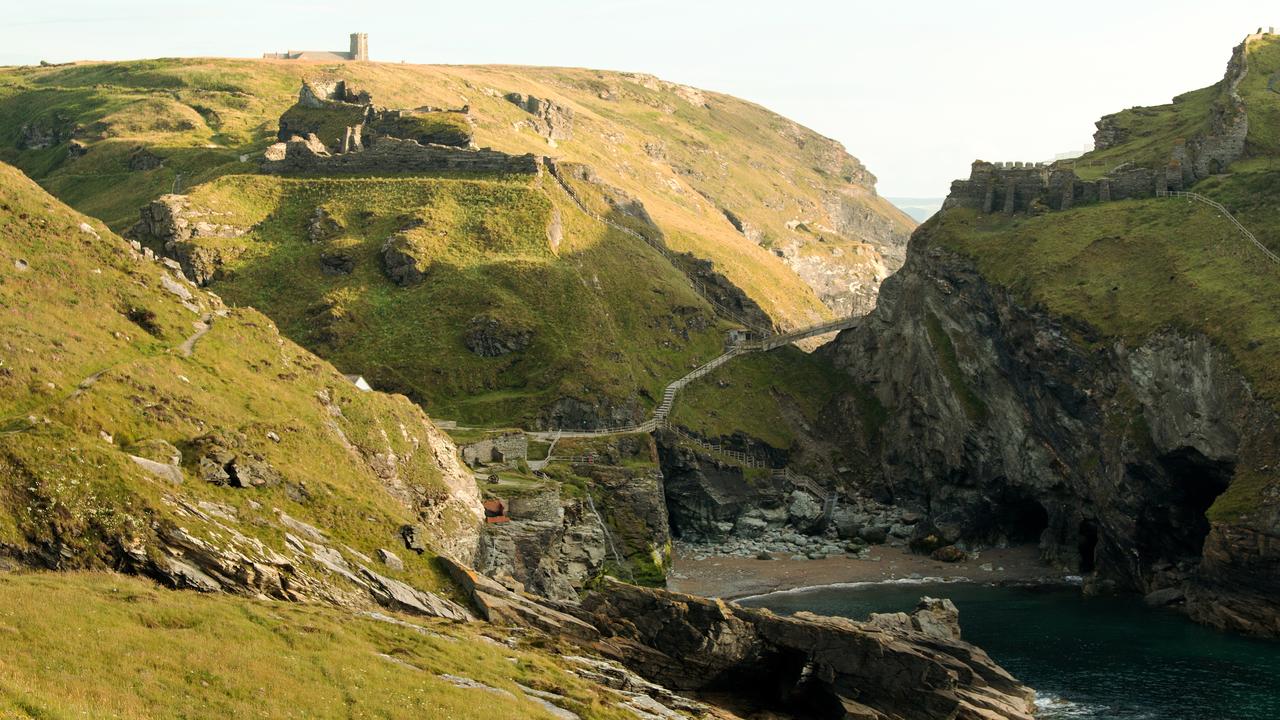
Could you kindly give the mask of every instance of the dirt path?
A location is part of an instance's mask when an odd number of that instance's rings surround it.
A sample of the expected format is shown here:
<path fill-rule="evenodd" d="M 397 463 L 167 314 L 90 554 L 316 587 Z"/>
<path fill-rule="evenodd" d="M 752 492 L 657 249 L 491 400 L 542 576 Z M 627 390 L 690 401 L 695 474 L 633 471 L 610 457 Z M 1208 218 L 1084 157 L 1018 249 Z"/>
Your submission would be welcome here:
<path fill-rule="evenodd" d="M 832 557 L 820 560 L 792 560 L 784 556 L 771 560 L 735 557 L 707 557 L 698 560 L 685 549 L 677 548 L 668 582 L 668 589 L 704 596 L 730 599 L 799 587 L 848 582 L 874 582 L 915 576 L 952 578 L 961 577 L 977 582 L 1009 582 L 1060 581 L 1065 575 L 1042 564 L 1034 545 L 982 551 L 977 559 L 951 564 L 935 561 L 925 556 L 911 554 L 904 548 L 877 546 L 872 549 L 871 559 L 865 560 L 848 557 Z"/>
<path fill-rule="evenodd" d="M 201 320 L 194 324 L 195 332 L 190 336 L 179 346 L 179 350 L 183 357 L 191 357 L 194 351 L 195 344 L 212 328 L 214 314 L 208 313 L 201 318 Z"/>

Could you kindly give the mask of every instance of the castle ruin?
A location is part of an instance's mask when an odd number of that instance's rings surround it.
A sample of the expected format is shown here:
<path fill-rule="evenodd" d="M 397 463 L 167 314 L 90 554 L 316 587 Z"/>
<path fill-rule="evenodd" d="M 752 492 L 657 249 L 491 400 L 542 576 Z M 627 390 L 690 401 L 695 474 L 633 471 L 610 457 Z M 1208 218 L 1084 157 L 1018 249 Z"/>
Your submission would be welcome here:
<path fill-rule="evenodd" d="M 352 33 L 349 38 L 349 51 L 324 51 L 290 50 L 283 53 L 264 53 L 263 59 L 318 61 L 365 61 L 369 60 L 368 51 L 368 33 Z"/>
<path fill-rule="evenodd" d="M 345 80 L 304 80 L 296 103 L 281 116 L 277 142 L 264 152 L 263 172 L 275 174 L 363 175 L 392 174 L 437 174 L 444 172 L 488 174 L 541 174 L 545 159 L 531 154 L 517 155 L 474 146 L 468 106 L 456 109 L 421 107 L 410 110 L 375 107 L 369 93 L 352 89 Z"/>
<path fill-rule="evenodd" d="M 1098 179 L 1083 179 L 1076 174 L 1077 161 L 1070 160 L 1051 163 L 974 161 L 969 179 L 954 181 L 943 208 L 968 207 L 986 214 L 1065 210 L 1079 204 L 1154 197 L 1172 191 L 1180 191 L 1209 176 L 1223 172 L 1234 162 L 1244 156 L 1248 130 L 1248 115 L 1238 89 L 1247 71 L 1245 52 L 1249 43 L 1266 34 L 1261 29 L 1235 48 L 1224 78 L 1225 93 L 1211 106 L 1207 127 L 1188 138 L 1176 138 L 1164 159 L 1139 161 L 1117 158 L 1113 167 Z M 1112 114 L 1099 119 L 1094 137 L 1096 151 L 1104 151 L 1123 145 L 1130 140 L 1130 131 L 1121 120 L 1122 114 Z"/>

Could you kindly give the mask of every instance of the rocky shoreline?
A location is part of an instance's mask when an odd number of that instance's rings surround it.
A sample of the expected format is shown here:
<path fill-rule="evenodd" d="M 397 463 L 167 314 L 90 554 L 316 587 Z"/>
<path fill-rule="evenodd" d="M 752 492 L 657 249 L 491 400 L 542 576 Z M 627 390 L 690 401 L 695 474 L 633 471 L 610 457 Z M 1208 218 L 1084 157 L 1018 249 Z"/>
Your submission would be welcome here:
<path fill-rule="evenodd" d="M 1044 565 L 1035 546 L 1027 545 L 982 550 L 957 563 L 946 563 L 910 552 L 907 548 L 887 545 L 869 547 L 855 555 L 843 554 L 816 559 L 798 559 L 785 555 L 772 555 L 766 560 L 724 552 L 721 545 L 677 543 L 673 553 L 673 564 L 667 586 L 669 590 L 715 598 L 732 599 L 800 588 L 847 583 L 873 583 L 936 578 L 940 581 L 1000 584 L 1054 585 L 1078 582 L 1076 578 Z"/>
<path fill-rule="evenodd" d="M 958 613 L 951 601 L 924 598 L 913 613 L 874 614 L 866 623 L 802 613 L 790 617 L 704 598 L 607 581 L 583 599 L 580 615 L 601 633 L 595 647 L 603 656 L 618 660 L 652 682 L 697 697 L 717 696 L 723 705 L 739 717 L 826 717 L 871 720 L 946 718 L 953 720 L 1032 720 L 1036 693 L 1016 680 L 978 648 L 961 640 Z"/>

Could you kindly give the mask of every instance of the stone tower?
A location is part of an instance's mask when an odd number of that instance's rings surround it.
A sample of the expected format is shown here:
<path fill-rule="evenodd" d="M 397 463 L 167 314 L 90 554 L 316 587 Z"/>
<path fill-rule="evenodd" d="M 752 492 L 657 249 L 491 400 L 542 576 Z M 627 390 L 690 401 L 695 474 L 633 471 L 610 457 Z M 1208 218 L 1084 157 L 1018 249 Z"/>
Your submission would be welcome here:
<path fill-rule="evenodd" d="M 368 61 L 368 37 L 367 33 L 352 33 L 350 36 L 350 55 L 352 60 L 359 61 Z"/>

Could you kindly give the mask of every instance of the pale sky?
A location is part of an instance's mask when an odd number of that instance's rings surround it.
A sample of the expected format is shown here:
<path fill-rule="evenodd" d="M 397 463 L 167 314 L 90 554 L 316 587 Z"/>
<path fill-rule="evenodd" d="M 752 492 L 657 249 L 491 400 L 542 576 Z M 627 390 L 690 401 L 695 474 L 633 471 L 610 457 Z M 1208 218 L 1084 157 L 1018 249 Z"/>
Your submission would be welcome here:
<path fill-rule="evenodd" d="M 1280 25 L 1280 5 L 1259 0 L 1076 0 L 1050 3 L 1027 0 L 848 0 L 448 0 L 341 2 L 329 0 L 221 0 L 199 3 L 152 0 L 88 0 L 29 3 L 13 4 L 0 25 L 0 64 L 199 55 L 245 57 L 287 49 L 344 49 L 350 32 L 368 32 L 372 60 L 459 64 L 491 63 L 572 66 L 638 71 L 752 100 L 840 141 L 878 176 L 880 194 L 888 196 L 943 196 L 953 178 L 965 176 L 972 159 L 1036 161 L 1089 145 L 1097 117 L 1130 106 L 1168 102 L 1173 95 L 1213 83 L 1222 77 L 1232 47 L 1259 26 Z"/>

